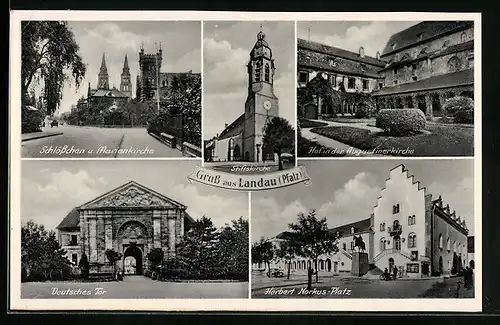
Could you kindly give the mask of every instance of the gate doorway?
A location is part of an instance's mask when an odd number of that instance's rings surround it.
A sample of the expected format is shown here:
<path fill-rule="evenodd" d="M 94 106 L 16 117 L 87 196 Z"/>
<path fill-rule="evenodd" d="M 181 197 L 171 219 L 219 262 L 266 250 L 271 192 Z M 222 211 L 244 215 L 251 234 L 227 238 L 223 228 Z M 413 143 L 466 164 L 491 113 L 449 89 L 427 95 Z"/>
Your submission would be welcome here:
<path fill-rule="evenodd" d="M 134 275 L 143 275 L 143 252 L 137 245 L 132 245 L 124 248 L 123 269 L 125 274 Z"/>
<path fill-rule="evenodd" d="M 394 263 L 395 263 L 393 258 L 392 257 L 388 259 L 389 263 L 389 273 L 392 274 L 394 267 Z"/>

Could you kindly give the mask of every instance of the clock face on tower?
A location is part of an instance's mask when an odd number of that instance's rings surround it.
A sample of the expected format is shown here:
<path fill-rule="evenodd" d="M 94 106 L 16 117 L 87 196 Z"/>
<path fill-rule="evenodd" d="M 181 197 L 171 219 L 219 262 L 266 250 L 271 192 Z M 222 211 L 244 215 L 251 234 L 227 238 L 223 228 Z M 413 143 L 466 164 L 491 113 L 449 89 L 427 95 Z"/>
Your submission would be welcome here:
<path fill-rule="evenodd" d="M 271 102 L 269 100 L 265 100 L 263 104 L 265 109 L 268 110 L 270 110 L 272 105 L 271 106 Z"/>

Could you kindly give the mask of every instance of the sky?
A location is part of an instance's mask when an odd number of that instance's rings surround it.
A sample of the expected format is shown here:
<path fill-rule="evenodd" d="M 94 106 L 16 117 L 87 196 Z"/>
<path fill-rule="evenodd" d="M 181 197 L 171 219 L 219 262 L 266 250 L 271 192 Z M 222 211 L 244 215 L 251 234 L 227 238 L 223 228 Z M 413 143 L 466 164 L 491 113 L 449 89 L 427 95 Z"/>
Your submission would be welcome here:
<path fill-rule="evenodd" d="M 296 222 L 298 213 L 302 212 L 306 213 L 311 209 L 316 209 L 318 217 L 326 217 L 330 228 L 369 218 L 371 214 L 391 169 L 401 164 L 405 165 L 411 175 L 415 175 L 415 181 L 420 181 L 421 185 L 427 188 L 428 194 L 432 194 L 434 200 L 441 194 L 444 205 L 449 204 L 451 210 L 456 210 L 456 215 L 465 218 L 470 235 L 474 235 L 474 202 L 473 159 L 449 160 L 390 160 L 319 160 L 299 161 L 298 165 L 305 165 L 307 173 L 311 179 L 311 185 L 300 184 L 274 191 L 267 191 L 252 193 L 251 212 L 251 231 L 252 241 L 256 241 L 261 237 L 270 238 L 283 231 L 289 230 L 287 225 L 292 222 Z"/>
<path fill-rule="evenodd" d="M 79 161 L 75 160 L 65 161 L 22 161 L 21 220 L 23 224 L 29 220 L 42 224 L 48 229 L 54 229 L 73 208 L 83 204 L 132 180 L 187 206 L 187 211 L 195 220 L 205 215 L 210 218 L 218 228 L 242 216 L 248 220 L 248 194 L 244 192 L 238 192 L 225 190 L 200 184 L 189 184 L 187 178 L 200 163 L 193 161 L 180 161 L 136 160 L 115 162 L 110 160 L 94 161 Z"/>
<path fill-rule="evenodd" d="M 105 53 L 110 86 L 114 86 L 119 89 L 121 72 L 122 72 L 125 55 L 127 55 L 130 69 L 134 97 L 136 89 L 136 78 L 139 68 L 139 51 L 142 43 L 146 53 L 155 54 L 157 47 L 154 43 L 161 44 L 163 52 L 162 72 L 186 72 L 190 70 L 197 73 L 201 72 L 201 22 L 197 21 L 113 21 L 109 22 L 91 21 L 71 21 L 67 23 L 74 34 L 76 42 L 80 47 L 79 53 L 87 67 L 86 76 L 78 90 L 73 82 L 64 87 L 62 99 L 60 105 L 60 112 L 69 111 L 71 107 L 82 95 L 86 95 L 89 82 L 94 89 L 96 86 L 103 53 Z M 35 92 L 39 93 L 43 85 L 40 85 Z"/>
<path fill-rule="evenodd" d="M 295 121 L 295 38 L 293 22 L 270 22 L 246 21 L 242 22 L 226 21 L 222 22 L 210 21 L 204 22 L 203 39 L 203 88 L 204 92 L 203 103 L 203 127 L 204 139 L 209 139 L 222 131 L 226 123 L 231 123 L 243 113 L 247 95 L 248 81 L 246 64 L 248 63 L 250 52 L 257 40 L 257 35 L 261 26 L 275 59 L 276 71 L 274 86 L 275 94 L 279 100 L 279 114 L 290 121 Z"/>
<path fill-rule="evenodd" d="M 382 52 L 389 39 L 392 35 L 420 22 L 421 21 L 319 21 L 313 22 L 297 22 L 297 36 L 300 38 L 352 51 L 357 53 L 362 45 L 365 51 L 365 55 L 375 57 L 377 51 Z"/>

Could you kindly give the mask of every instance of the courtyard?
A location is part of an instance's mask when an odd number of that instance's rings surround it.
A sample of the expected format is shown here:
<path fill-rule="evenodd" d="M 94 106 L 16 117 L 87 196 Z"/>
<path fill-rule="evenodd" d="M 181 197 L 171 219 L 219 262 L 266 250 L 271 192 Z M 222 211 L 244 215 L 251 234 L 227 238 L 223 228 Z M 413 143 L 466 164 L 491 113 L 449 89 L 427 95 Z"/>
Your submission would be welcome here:
<path fill-rule="evenodd" d="M 332 156 L 343 154 L 350 156 L 385 155 L 394 156 L 474 156 L 474 127 L 470 125 L 458 125 L 427 121 L 426 130 L 418 134 L 410 136 L 393 136 L 386 134 L 380 129 L 375 126 L 375 119 L 336 118 L 331 120 L 309 120 L 300 123 L 305 125 L 302 130 L 302 137 L 310 141 L 314 141 L 332 149 L 328 151 L 323 150 L 319 155 Z M 309 156 L 315 156 L 312 151 Z"/>
<path fill-rule="evenodd" d="M 248 282 L 171 282 L 155 281 L 143 276 L 126 276 L 123 281 L 117 282 L 79 282 L 73 281 L 49 282 L 30 282 L 21 284 L 21 298 L 26 299 L 94 299 L 98 298 L 119 299 L 149 299 L 175 298 L 179 299 L 236 298 L 248 298 Z"/>
<path fill-rule="evenodd" d="M 289 281 L 285 278 L 269 278 L 263 274 L 254 273 L 252 276 L 252 298 L 274 299 L 279 298 L 321 298 L 325 299 L 340 298 L 456 298 L 458 283 L 460 280 L 459 298 L 474 298 L 474 289 L 470 290 L 463 288 L 463 277 L 457 277 L 446 279 L 433 278 L 411 279 L 403 279 L 392 281 L 382 281 L 378 279 L 348 276 L 319 276 L 319 283 L 315 283 L 315 278 L 313 277 L 312 291 L 307 291 L 307 277 L 304 275 L 292 275 Z"/>

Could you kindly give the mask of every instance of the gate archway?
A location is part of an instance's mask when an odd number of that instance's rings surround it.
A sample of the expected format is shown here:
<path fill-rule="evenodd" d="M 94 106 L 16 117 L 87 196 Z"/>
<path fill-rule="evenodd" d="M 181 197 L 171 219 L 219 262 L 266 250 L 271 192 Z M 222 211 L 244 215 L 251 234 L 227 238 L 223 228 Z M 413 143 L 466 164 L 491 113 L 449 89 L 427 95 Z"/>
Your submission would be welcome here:
<path fill-rule="evenodd" d="M 136 245 L 132 245 L 125 248 L 123 261 L 124 265 L 123 267 L 126 274 L 130 274 L 141 275 L 143 274 L 143 253 L 141 249 L 137 246 Z M 127 259 L 129 261 L 136 260 L 130 264 L 129 263 L 130 267 L 126 264 Z M 129 270 L 134 270 L 131 272 L 127 272 L 127 268 Z"/>

